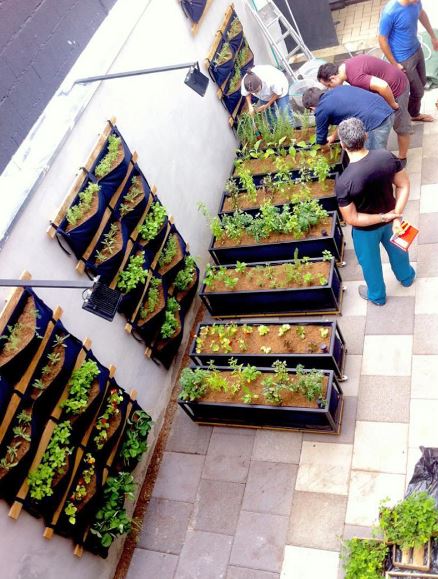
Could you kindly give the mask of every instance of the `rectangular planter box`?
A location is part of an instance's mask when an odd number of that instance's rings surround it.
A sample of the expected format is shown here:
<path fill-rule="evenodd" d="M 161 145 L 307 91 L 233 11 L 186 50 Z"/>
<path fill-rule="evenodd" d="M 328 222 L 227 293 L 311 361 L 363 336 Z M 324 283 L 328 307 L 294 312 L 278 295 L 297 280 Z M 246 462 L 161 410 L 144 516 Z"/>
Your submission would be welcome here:
<path fill-rule="evenodd" d="M 207 292 L 203 283 L 200 293 L 200 297 L 212 316 L 222 318 L 262 315 L 314 315 L 318 313 L 329 314 L 340 314 L 343 288 L 341 277 L 334 260 L 332 260 L 327 285 L 295 288 L 260 289 L 255 290 Z M 293 259 L 268 263 L 271 265 L 286 263 L 293 263 Z M 258 265 L 267 265 L 267 261 L 248 265 L 249 269 Z M 322 258 L 312 258 L 309 262 L 319 262 Z M 230 269 L 236 266 L 228 265 Z"/>
<path fill-rule="evenodd" d="M 326 408 L 313 408 L 295 407 L 222 403 L 218 402 L 185 402 L 178 399 L 178 403 L 193 421 L 201 424 L 222 425 L 245 427 L 284 429 L 303 431 L 315 431 L 321 433 L 325 432 L 338 434 L 340 431 L 343 406 L 343 392 L 332 371 L 323 371 L 328 378 L 328 382 L 326 398 L 328 402 Z M 259 368 L 262 372 L 273 373 L 272 368 Z M 219 370 L 228 370 L 228 367 L 220 367 Z"/>
<path fill-rule="evenodd" d="M 195 338 L 192 343 L 189 355 L 192 361 L 199 366 L 206 365 L 213 359 L 215 366 L 225 366 L 231 357 L 237 359 L 238 363 L 267 367 L 277 360 L 285 361 L 289 368 L 295 368 L 299 363 L 308 368 L 313 368 L 333 371 L 338 380 L 344 380 L 344 370 L 347 351 L 344 338 L 336 321 L 303 321 L 290 321 L 289 323 L 292 327 L 292 332 L 294 326 L 323 326 L 331 329 L 331 337 L 328 352 L 302 353 L 293 352 L 287 353 L 278 353 L 274 351 L 268 354 L 262 353 L 233 351 L 229 353 L 214 352 L 196 353 L 196 338 L 199 334 L 202 327 L 213 325 L 205 323 L 198 324 L 196 331 Z M 269 322 L 268 326 L 275 326 L 279 328 L 283 322 Z M 251 323 L 247 325 L 256 327 L 260 325 Z M 246 325 L 242 322 L 235 324 L 241 326 Z M 213 324 L 217 326 L 226 324 Z"/>
<path fill-rule="evenodd" d="M 329 250 L 338 262 L 342 262 L 344 250 L 344 235 L 336 212 L 332 212 L 328 214 L 333 217 L 330 230 L 327 231 L 328 235 L 324 237 L 295 240 L 288 240 L 271 243 L 256 243 L 249 245 L 239 245 L 228 247 L 214 246 L 215 238 L 212 238 L 209 248 L 209 252 L 216 264 L 224 265 L 238 261 L 249 263 L 259 262 L 263 260 L 269 261 L 286 260 L 292 256 L 298 247 L 300 256 L 305 256 L 314 257 L 321 256 L 324 250 Z"/>

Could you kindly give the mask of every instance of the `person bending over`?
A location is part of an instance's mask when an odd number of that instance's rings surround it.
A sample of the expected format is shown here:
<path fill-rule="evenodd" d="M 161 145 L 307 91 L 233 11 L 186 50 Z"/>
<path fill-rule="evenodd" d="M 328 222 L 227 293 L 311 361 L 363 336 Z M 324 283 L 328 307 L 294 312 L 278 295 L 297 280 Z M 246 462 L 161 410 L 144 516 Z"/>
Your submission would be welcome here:
<path fill-rule="evenodd" d="M 409 262 L 409 254 L 390 242 L 393 233 L 400 233 L 401 215 L 408 201 L 410 186 L 409 178 L 399 159 L 386 150 L 370 150 L 365 149 L 366 133 L 365 126 L 359 118 L 349 118 L 340 123 L 338 129 L 341 145 L 348 155 L 350 163 L 343 173 L 337 177 L 335 189 L 340 211 L 346 223 L 351 225 L 354 249 L 367 286 L 359 286 L 359 293 L 362 298 L 382 307 L 386 301 L 386 290 L 383 275 L 380 248 L 381 243 L 387 252 L 392 270 L 398 281 L 405 287 L 411 286 L 415 278 L 415 272 Z M 395 196 L 393 190 L 395 184 Z"/>
<path fill-rule="evenodd" d="M 273 114 L 278 110 L 286 113 L 292 121 L 292 112 L 290 108 L 288 91 L 289 89 L 289 83 L 287 78 L 283 72 L 271 65 L 256 65 L 243 77 L 241 87 L 241 93 L 246 99 L 249 113 L 268 111 Z M 252 105 L 253 97 L 257 100 L 256 106 Z"/>
<path fill-rule="evenodd" d="M 394 65 L 372 56 L 364 54 L 350 58 L 339 65 L 328 63 L 321 65 L 318 71 L 318 80 L 327 88 L 334 88 L 341 85 L 345 82 L 357 87 L 377 93 L 384 98 L 390 107 L 395 111 L 394 116 L 393 128 L 397 135 L 398 139 L 399 157 L 405 167 L 409 145 L 411 129 L 411 121 L 408 109 L 409 97 L 409 82 L 404 72 Z"/>
<path fill-rule="evenodd" d="M 393 110 L 380 95 L 355 87 L 344 85 L 327 91 L 314 87 L 307 89 L 303 95 L 303 106 L 315 112 L 317 135 L 316 142 L 321 145 L 334 142 L 337 138 L 337 131 L 328 137 L 328 129 L 330 125 L 338 125 L 347 118 L 354 117 L 361 119 L 368 133 L 368 139 L 367 143 L 368 149 L 386 148 L 389 135 L 392 126 Z"/>

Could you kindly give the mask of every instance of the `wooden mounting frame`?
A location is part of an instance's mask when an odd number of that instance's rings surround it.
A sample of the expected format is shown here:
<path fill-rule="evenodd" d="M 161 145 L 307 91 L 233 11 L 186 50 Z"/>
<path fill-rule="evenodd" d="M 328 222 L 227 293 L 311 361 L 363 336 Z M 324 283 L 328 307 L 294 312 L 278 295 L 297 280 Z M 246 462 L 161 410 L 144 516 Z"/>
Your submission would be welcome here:
<path fill-rule="evenodd" d="M 419 572 L 397 571 L 387 571 L 385 575 L 385 579 L 400 579 L 398 578 L 403 577 L 414 579 L 437 579 L 438 575 L 429 573 Z"/>
<path fill-rule="evenodd" d="M 55 239 L 56 231 L 66 214 L 68 209 L 79 191 L 83 183 L 88 172 L 97 158 L 102 149 L 103 145 L 111 132 L 116 122 L 116 117 L 113 116 L 107 121 L 103 130 L 89 155 L 87 160 L 84 165 L 80 168 L 80 172 L 75 179 L 69 192 L 64 199 L 57 212 L 53 220 L 51 220 L 47 232 L 50 238 Z"/>
<path fill-rule="evenodd" d="M 208 69 L 212 60 L 216 52 L 221 39 L 226 27 L 230 20 L 232 14 L 234 10 L 234 5 L 230 4 L 226 11 L 222 22 L 215 36 L 209 52 L 205 60 L 205 64 Z"/>
<path fill-rule="evenodd" d="M 42 435 L 35 455 L 29 470 L 31 472 L 37 469 L 40 464 L 49 443 L 58 419 L 61 416 L 62 410 L 61 404 L 68 398 L 68 380 L 61 394 L 56 406 L 51 415 L 45 427 Z M 22 484 L 16 496 L 16 498 L 9 512 L 9 518 L 18 519 L 22 509 L 23 503 L 27 496 L 29 491 L 29 485 L 27 477 Z M 83 342 L 83 348 L 78 354 L 73 371 L 81 365 L 85 359 L 87 353 L 91 346 L 91 340 L 87 337 Z"/>
<path fill-rule="evenodd" d="M 393 564 L 401 569 L 409 569 L 419 571 L 429 571 L 431 563 L 431 541 L 429 538 L 429 541 L 420 547 L 409 548 L 401 550 L 401 560 L 397 558 L 397 552 L 399 549 L 397 545 L 393 545 L 392 554 L 392 558 Z"/>
<path fill-rule="evenodd" d="M 0 313 L 0 335 L 2 335 L 7 325 L 10 318 L 20 299 L 24 292 L 25 288 L 21 287 L 11 289 L 5 301 L 5 303 Z M 19 279 L 24 280 L 31 280 L 31 275 L 26 269 L 21 274 Z"/>

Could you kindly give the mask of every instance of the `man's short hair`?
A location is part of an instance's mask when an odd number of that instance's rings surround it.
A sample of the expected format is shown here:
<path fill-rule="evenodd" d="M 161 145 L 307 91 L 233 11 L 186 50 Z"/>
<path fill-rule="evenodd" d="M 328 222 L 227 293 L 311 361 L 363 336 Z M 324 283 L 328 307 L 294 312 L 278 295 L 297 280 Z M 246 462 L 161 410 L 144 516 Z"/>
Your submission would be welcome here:
<path fill-rule="evenodd" d="M 342 143 L 347 150 L 351 152 L 363 149 L 367 136 L 365 127 L 362 121 L 357 118 L 349 118 L 342 121 L 338 126 L 338 134 Z"/>
<path fill-rule="evenodd" d="M 247 91 L 251 93 L 256 92 L 258 92 L 262 86 L 262 82 L 261 80 L 254 72 L 250 71 L 245 75 L 244 82 L 244 86 Z"/>
<path fill-rule="evenodd" d="M 318 105 L 320 98 L 324 92 L 324 91 L 317 87 L 313 87 L 306 90 L 303 95 L 302 99 L 302 103 L 304 108 L 308 109 L 312 107 L 316 107 Z"/>
<path fill-rule="evenodd" d="M 329 78 L 338 74 L 339 69 L 338 65 L 337 65 L 333 63 L 327 63 L 322 65 L 321 65 L 318 70 L 317 77 L 318 81 L 323 81 L 327 82 L 331 79 Z"/>

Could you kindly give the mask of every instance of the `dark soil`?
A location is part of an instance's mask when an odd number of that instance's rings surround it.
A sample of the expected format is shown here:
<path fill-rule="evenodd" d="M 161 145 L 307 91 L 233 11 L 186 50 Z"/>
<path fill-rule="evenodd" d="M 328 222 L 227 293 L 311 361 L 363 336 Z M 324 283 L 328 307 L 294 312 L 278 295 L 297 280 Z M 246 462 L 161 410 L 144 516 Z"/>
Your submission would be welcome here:
<path fill-rule="evenodd" d="M 278 354 L 294 353 L 303 354 L 308 354 L 313 345 L 317 345 L 320 354 L 320 344 L 325 344 L 328 348 L 330 343 L 332 330 L 331 327 L 324 326 L 310 325 L 302 326 L 304 329 L 304 339 L 302 339 L 296 331 L 297 326 L 292 323 L 290 329 L 283 336 L 279 336 L 278 332 L 281 326 L 265 324 L 269 329 L 269 333 L 263 336 L 259 334 L 258 329 L 259 325 L 251 325 L 253 332 L 249 334 L 244 332 L 241 326 L 236 326 L 237 331 L 232 337 L 227 333 L 225 337 L 230 339 L 230 343 L 231 351 L 225 351 L 221 346 L 220 339 L 217 335 L 209 333 L 206 338 L 203 338 L 202 345 L 197 349 L 197 353 L 211 353 L 230 354 L 230 356 L 237 354 L 258 354 L 262 353 L 261 346 L 269 346 L 273 350 L 269 353 Z M 238 343 L 239 339 L 244 341 L 247 350 L 243 351 L 239 348 Z M 321 338 L 320 329 L 328 329 L 328 334 L 325 338 Z M 212 345 L 219 346 L 219 350 L 213 353 Z"/>
<path fill-rule="evenodd" d="M 257 189 L 256 199 L 252 199 L 248 193 L 244 192 L 240 193 L 237 198 L 237 207 L 233 198 L 226 197 L 223 204 L 222 211 L 226 212 L 241 209 L 245 210 L 249 209 L 258 208 L 265 202 L 270 201 L 272 204 L 279 205 L 290 203 L 292 195 L 299 195 L 302 185 L 298 184 L 286 188 L 284 192 L 274 192 L 268 191 L 264 188 Z M 310 182 L 306 184 L 309 188 L 311 197 L 316 199 L 334 196 L 335 183 L 334 179 L 329 179 L 322 183 L 315 181 Z"/>
<path fill-rule="evenodd" d="M 62 345 L 58 345 L 53 349 L 51 353 L 55 354 L 59 354 L 59 361 L 52 365 L 48 360 L 47 366 L 50 370 L 45 374 L 41 374 L 40 379 L 44 385 L 44 389 L 32 388 L 31 395 L 32 400 L 36 400 L 48 386 L 52 383 L 62 370 L 64 364 L 65 356 L 65 349 Z"/>
<path fill-rule="evenodd" d="M 96 259 L 96 264 L 100 264 L 103 263 L 118 253 L 122 249 L 123 243 L 123 239 L 120 222 L 116 221 L 117 228 L 117 232 L 115 238 L 115 242 L 111 252 L 108 248 L 104 248 L 101 252 L 103 257 L 104 258 L 100 260 Z M 103 236 L 101 242 L 101 244 L 103 240 Z"/>
<path fill-rule="evenodd" d="M 65 231 L 69 232 L 77 228 L 85 222 L 97 212 L 99 204 L 99 196 L 98 192 L 94 193 L 92 202 L 90 208 L 75 225 L 68 224 Z"/>
<path fill-rule="evenodd" d="M 16 347 L 13 349 L 8 346 L 8 341 L 3 339 L 0 343 L 2 347 L 2 351 L 0 353 L 0 368 L 11 360 L 29 344 L 35 335 L 37 320 L 35 314 L 36 306 L 33 297 L 29 297 L 26 302 L 22 312 L 17 321 L 19 328 L 17 334 Z"/>
<path fill-rule="evenodd" d="M 229 270 L 231 276 L 239 280 L 233 289 L 228 288 L 222 280 L 216 281 L 212 287 L 205 287 L 205 293 L 216 292 L 227 292 L 252 291 L 256 291 L 260 289 L 276 289 L 269 287 L 273 277 L 277 283 L 277 289 L 282 288 L 315 287 L 316 283 L 308 286 L 300 285 L 293 281 L 287 281 L 287 264 L 271 265 L 267 271 L 265 267 L 257 268 L 260 266 L 247 266 L 246 271 L 241 274 L 233 268 Z M 330 270 L 330 262 L 325 262 L 310 262 L 303 266 L 302 273 L 311 273 L 315 276 L 320 274 L 324 276 L 328 279 Z M 266 276 L 271 271 L 269 280 Z"/>
<path fill-rule="evenodd" d="M 91 479 L 90 483 L 86 484 L 87 493 L 83 499 L 76 505 L 78 513 L 79 512 L 80 512 L 94 496 L 96 493 L 97 483 L 97 479 L 96 474 L 94 474 Z"/>
<path fill-rule="evenodd" d="M 107 443 L 117 430 L 120 425 L 122 418 L 122 413 L 119 408 L 119 412 L 116 413 L 111 416 L 110 421 L 109 428 L 107 432 L 107 439 L 106 441 Z"/>
<path fill-rule="evenodd" d="M 18 448 L 16 457 L 11 461 L 7 464 L 15 463 L 19 463 L 28 451 L 29 451 L 31 443 L 19 436 L 13 438 L 10 443 L 10 446 L 12 446 L 18 442 L 20 442 L 20 446 Z M 13 469 L 0 468 L 0 480 L 9 472 Z M 32 426 L 28 425 L 24 428 L 24 432 L 29 435 L 31 434 L 31 427 Z"/>
<path fill-rule="evenodd" d="M 176 235 L 177 245 L 177 252 L 175 256 L 172 261 L 168 264 L 164 266 L 159 268 L 158 273 L 162 276 L 164 275 L 180 262 L 184 257 L 183 251 L 181 247 L 180 239 L 179 239 L 178 235 Z M 164 250 L 165 245 L 162 249 Z"/>
<path fill-rule="evenodd" d="M 139 316 L 136 323 L 140 327 L 147 323 L 151 319 L 160 312 L 164 308 L 165 304 L 164 295 L 164 290 L 161 284 L 159 287 L 159 299 L 158 303 L 153 312 L 150 312 L 144 319 Z M 143 307 L 147 305 L 147 300 L 145 300 L 142 305 Z"/>
<path fill-rule="evenodd" d="M 220 241 L 215 240 L 214 247 L 230 247 L 245 246 L 264 245 L 290 241 L 324 237 L 323 232 L 329 233 L 332 227 L 333 217 L 329 217 L 328 219 L 324 219 L 318 224 L 312 227 L 311 228 L 307 235 L 299 238 L 291 234 L 279 233 L 273 233 L 268 237 L 257 241 L 251 236 L 245 233 L 244 233 L 240 239 L 221 238 Z"/>

